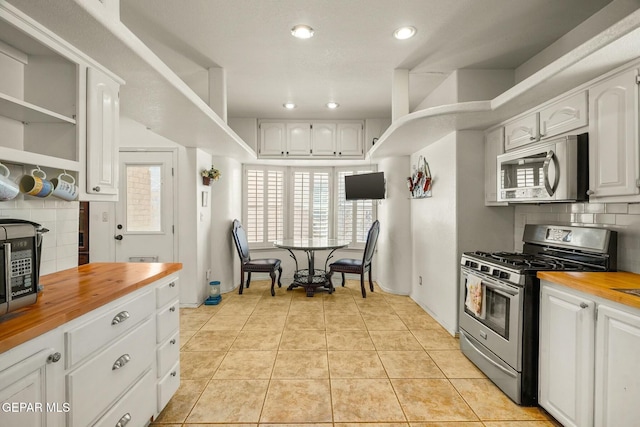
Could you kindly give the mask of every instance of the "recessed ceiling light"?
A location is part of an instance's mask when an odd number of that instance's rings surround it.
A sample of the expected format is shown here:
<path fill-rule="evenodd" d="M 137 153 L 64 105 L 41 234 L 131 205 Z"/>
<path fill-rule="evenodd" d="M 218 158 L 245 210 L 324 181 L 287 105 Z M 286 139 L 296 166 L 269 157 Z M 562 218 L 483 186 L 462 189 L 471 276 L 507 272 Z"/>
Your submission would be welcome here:
<path fill-rule="evenodd" d="M 283 107 L 287 109 L 292 109 L 296 108 L 296 104 L 291 102 L 288 102 L 283 104 Z"/>
<path fill-rule="evenodd" d="M 339 107 L 339 104 L 335 102 L 329 102 L 326 104 L 327 108 L 331 109 L 335 109 Z"/>
<path fill-rule="evenodd" d="M 310 26 L 302 24 L 300 24 L 295 26 L 291 29 L 291 33 L 294 37 L 302 39 L 306 39 L 310 38 L 314 35 L 314 31 Z"/>
<path fill-rule="evenodd" d="M 411 26 L 406 26 L 408 27 L 402 27 L 397 29 L 393 34 L 396 39 L 403 40 L 408 39 L 414 36 L 417 32 L 416 28 Z"/>

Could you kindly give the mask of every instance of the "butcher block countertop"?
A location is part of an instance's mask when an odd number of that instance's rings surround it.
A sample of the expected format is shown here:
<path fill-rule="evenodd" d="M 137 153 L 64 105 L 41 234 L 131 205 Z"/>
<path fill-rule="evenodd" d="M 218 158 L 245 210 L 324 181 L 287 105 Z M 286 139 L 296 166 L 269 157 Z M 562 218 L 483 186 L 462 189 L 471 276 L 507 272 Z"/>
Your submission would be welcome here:
<path fill-rule="evenodd" d="M 618 291 L 615 289 L 636 289 L 640 290 L 640 274 L 625 272 L 558 272 L 546 271 L 537 273 L 537 277 L 544 280 L 569 287 L 596 296 L 635 308 L 640 309 L 640 296 L 633 295 Z"/>
<path fill-rule="evenodd" d="M 182 269 L 182 263 L 92 263 L 40 277 L 40 283 L 45 289 L 38 295 L 37 303 L 0 317 L 0 354 L 27 341 L 37 337 L 89 312 Z"/>

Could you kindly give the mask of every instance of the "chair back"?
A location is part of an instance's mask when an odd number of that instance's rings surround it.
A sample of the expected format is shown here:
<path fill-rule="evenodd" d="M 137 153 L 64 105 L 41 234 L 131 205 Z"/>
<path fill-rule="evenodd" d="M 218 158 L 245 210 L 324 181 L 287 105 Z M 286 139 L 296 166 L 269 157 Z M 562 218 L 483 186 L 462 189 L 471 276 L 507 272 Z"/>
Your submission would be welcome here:
<path fill-rule="evenodd" d="M 234 241 L 240 260 L 244 263 L 250 261 L 249 246 L 247 238 L 246 233 L 240 222 L 236 218 L 233 222 L 232 231 Z"/>
<path fill-rule="evenodd" d="M 374 253 L 378 238 L 380 225 L 378 220 L 374 221 L 369 230 L 363 256 L 363 261 L 362 263 L 363 267 L 370 264 Z"/>

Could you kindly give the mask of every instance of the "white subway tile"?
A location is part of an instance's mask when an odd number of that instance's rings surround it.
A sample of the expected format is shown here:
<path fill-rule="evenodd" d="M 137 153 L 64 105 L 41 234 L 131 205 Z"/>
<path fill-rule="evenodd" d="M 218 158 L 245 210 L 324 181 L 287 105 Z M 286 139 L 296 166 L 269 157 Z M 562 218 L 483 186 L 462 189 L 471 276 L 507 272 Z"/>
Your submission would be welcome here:
<path fill-rule="evenodd" d="M 582 206 L 584 206 L 584 212 L 587 213 L 604 213 L 605 211 L 605 205 L 601 203 L 586 203 Z"/>
<path fill-rule="evenodd" d="M 624 214 L 616 214 L 616 225 L 628 227 L 635 227 L 640 229 L 640 216 L 636 215 Z"/>
<path fill-rule="evenodd" d="M 77 234 L 79 227 L 79 222 L 78 218 L 73 220 L 60 220 L 56 221 L 57 233 L 76 232 Z"/>
<path fill-rule="evenodd" d="M 79 211 L 71 209 L 58 209 L 56 210 L 57 214 L 57 219 L 60 220 L 65 220 L 78 219 L 79 217 Z"/>
<path fill-rule="evenodd" d="M 17 205 L 17 201 L 14 199 L 15 200 L 1 201 L 0 204 L 0 211 L 6 209 L 15 209 Z"/>
<path fill-rule="evenodd" d="M 594 214 L 590 213 L 586 213 L 588 214 L 578 214 L 576 220 L 577 218 L 577 222 L 585 224 L 593 224 L 594 222 Z"/>
<path fill-rule="evenodd" d="M 636 203 L 634 203 L 628 205 L 628 213 L 631 214 L 640 214 L 640 204 Z"/>
<path fill-rule="evenodd" d="M 54 261 L 44 261 L 41 263 L 40 270 L 40 276 L 53 273 L 57 271 L 56 268 L 56 262 Z"/>
<path fill-rule="evenodd" d="M 616 224 L 616 215 L 614 214 L 610 214 L 596 213 L 594 219 L 595 224 L 614 225 Z"/>
<path fill-rule="evenodd" d="M 628 205 L 625 203 L 607 203 L 609 204 L 605 204 L 605 211 L 606 213 L 617 214 L 626 214 L 628 211 Z"/>
<path fill-rule="evenodd" d="M 58 246 L 60 246 L 72 244 L 77 246 L 78 244 L 78 233 L 76 232 L 71 232 L 69 233 L 60 233 L 57 235 L 56 244 Z"/>
<path fill-rule="evenodd" d="M 57 269 L 58 271 L 76 267 L 78 266 L 78 258 L 77 253 L 73 256 L 63 258 L 59 258 L 57 261 Z"/>
<path fill-rule="evenodd" d="M 571 203 L 570 212 L 573 213 L 583 213 L 585 210 L 584 203 L 573 203 L 572 205 Z"/>
<path fill-rule="evenodd" d="M 43 209 L 33 209 L 31 213 L 31 220 L 41 224 L 46 221 L 56 221 L 56 209 L 49 209 L 45 208 Z"/>
<path fill-rule="evenodd" d="M 570 212 L 570 204 L 564 203 L 558 203 L 552 205 L 552 211 L 558 213 L 565 213 Z"/>

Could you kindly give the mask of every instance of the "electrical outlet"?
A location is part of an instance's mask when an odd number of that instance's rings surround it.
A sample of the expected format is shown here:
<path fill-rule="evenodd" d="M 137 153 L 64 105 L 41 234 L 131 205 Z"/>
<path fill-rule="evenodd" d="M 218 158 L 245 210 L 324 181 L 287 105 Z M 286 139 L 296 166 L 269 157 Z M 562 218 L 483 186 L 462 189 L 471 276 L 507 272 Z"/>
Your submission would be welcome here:
<path fill-rule="evenodd" d="M 210 279 L 211 277 L 211 271 L 209 268 L 206 272 L 206 279 Z"/>
<path fill-rule="evenodd" d="M 419 276 L 419 284 L 421 287 L 423 283 L 423 279 L 422 276 Z"/>

